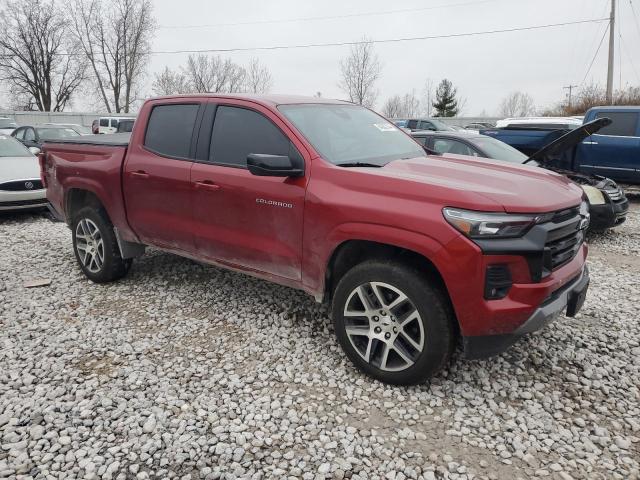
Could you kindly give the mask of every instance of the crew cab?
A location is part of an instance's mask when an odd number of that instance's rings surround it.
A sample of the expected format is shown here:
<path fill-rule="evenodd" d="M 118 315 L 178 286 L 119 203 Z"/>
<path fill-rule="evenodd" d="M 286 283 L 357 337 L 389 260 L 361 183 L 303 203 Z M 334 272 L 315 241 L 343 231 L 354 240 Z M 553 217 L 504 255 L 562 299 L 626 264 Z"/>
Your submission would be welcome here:
<path fill-rule="evenodd" d="M 589 283 L 584 233 L 590 219 L 581 189 L 563 176 L 539 168 L 457 156 L 430 157 L 418 143 L 383 117 L 361 106 L 327 99 L 287 96 L 203 95 L 160 97 L 145 102 L 130 134 L 84 137 L 46 144 L 40 158 L 42 176 L 53 211 L 71 227 L 74 254 L 81 270 L 93 282 L 109 282 L 124 276 L 147 245 L 175 254 L 246 273 L 304 291 L 330 306 L 335 333 L 348 358 L 361 370 L 383 382 L 409 385 L 427 379 L 446 364 L 460 336 L 467 356 L 475 359 L 502 352 L 520 337 L 541 328 L 563 311 L 573 317 L 583 303 Z"/>
<path fill-rule="evenodd" d="M 598 175 L 622 182 L 640 184 L 640 106 L 604 106 L 591 108 L 584 116 L 583 126 L 600 118 L 608 118 L 612 120 L 611 124 L 587 137 L 563 157 L 562 168 L 577 172 Z M 576 118 L 569 118 L 564 123 L 548 124 L 541 123 L 531 124 L 510 124 L 502 128 L 482 130 L 481 133 L 498 139 L 529 155 L 555 140 L 571 129 L 576 128 L 570 121 L 577 122 Z"/>

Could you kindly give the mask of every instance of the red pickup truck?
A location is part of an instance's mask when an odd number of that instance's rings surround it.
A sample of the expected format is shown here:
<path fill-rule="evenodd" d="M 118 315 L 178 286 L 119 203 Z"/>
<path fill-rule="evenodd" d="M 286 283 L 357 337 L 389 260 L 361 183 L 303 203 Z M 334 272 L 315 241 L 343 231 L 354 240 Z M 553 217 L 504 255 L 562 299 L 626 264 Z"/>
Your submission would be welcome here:
<path fill-rule="evenodd" d="M 82 271 L 94 282 L 108 282 L 122 277 L 147 246 L 243 272 L 308 292 L 330 306 L 336 335 L 347 356 L 364 372 L 387 383 L 408 384 L 423 381 L 444 366 L 460 338 L 467 357 L 478 358 L 500 353 L 524 334 L 540 329 L 561 311 L 572 317 L 582 305 L 589 283 L 584 235 L 589 219 L 581 189 L 564 177 L 543 169 L 457 155 L 429 156 L 420 145 L 388 121 L 366 108 L 341 101 L 289 96 L 201 95 L 155 98 L 144 103 L 131 134 L 85 137 L 45 145 L 40 158 L 42 176 L 53 211 L 71 227 L 75 255 Z"/>

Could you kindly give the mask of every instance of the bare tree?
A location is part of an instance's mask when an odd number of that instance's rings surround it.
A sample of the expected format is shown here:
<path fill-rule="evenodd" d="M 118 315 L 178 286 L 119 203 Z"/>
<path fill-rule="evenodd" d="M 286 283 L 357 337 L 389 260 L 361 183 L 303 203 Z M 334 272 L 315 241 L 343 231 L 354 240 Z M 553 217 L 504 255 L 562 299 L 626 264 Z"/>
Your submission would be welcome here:
<path fill-rule="evenodd" d="M 535 111 L 534 100 L 529 94 L 517 91 L 510 94 L 504 99 L 502 101 L 500 107 L 500 115 L 506 117 L 522 117 L 534 115 Z"/>
<path fill-rule="evenodd" d="M 41 111 L 62 111 L 84 79 L 85 65 L 83 59 L 68 53 L 74 51 L 74 46 L 68 39 L 68 24 L 61 11 L 53 1 L 24 0 L 22 1 L 9 1 L 0 12 L 0 80 L 6 82 L 12 95 L 29 109 L 34 108 Z"/>
<path fill-rule="evenodd" d="M 434 96 L 434 83 L 432 79 L 428 78 L 425 81 L 423 92 L 423 99 L 422 104 L 424 108 L 423 114 L 428 117 L 432 117 L 432 108 L 433 108 L 432 104 Z"/>
<path fill-rule="evenodd" d="M 272 86 L 272 79 L 271 74 L 266 66 L 263 66 L 257 58 L 253 58 L 250 63 L 247 69 L 246 86 L 246 91 L 253 93 L 268 93 Z"/>
<path fill-rule="evenodd" d="M 145 75 L 150 53 L 152 37 L 155 30 L 155 21 L 152 14 L 152 4 L 150 0 L 114 0 L 110 3 L 105 3 L 98 0 L 66 0 L 70 18 L 73 23 L 73 32 L 93 70 L 95 85 L 103 100 L 107 111 L 123 112 L 128 113 L 137 99 L 137 90 Z"/>
<path fill-rule="evenodd" d="M 224 59 L 219 56 L 209 56 L 202 54 L 189 56 L 187 62 L 184 72 L 192 92 L 228 93 L 241 92 L 244 88 L 245 79 L 247 74 L 244 68 L 236 64 L 229 59 Z"/>
<path fill-rule="evenodd" d="M 152 90 L 155 95 L 159 96 L 180 94 L 189 93 L 189 86 L 185 75 L 179 71 L 173 71 L 166 66 L 162 73 L 154 75 L 154 80 L 152 86 Z"/>
<path fill-rule="evenodd" d="M 401 102 L 402 108 L 402 116 L 410 118 L 411 117 L 416 117 L 420 115 L 421 107 L 421 103 L 419 99 L 416 95 L 415 89 L 404 95 Z"/>
<path fill-rule="evenodd" d="M 382 114 L 387 118 L 391 119 L 395 118 L 399 118 L 403 116 L 402 101 L 401 97 L 399 95 L 395 95 L 387 99 L 382 109 Z"/>
<path fill-rule="evenodd" d="M 380 76 L 382 67 L 378 58 L 373 49 L 373 44 L 365 39 L 362 42 L 352 46 L 349 56 L 341 60 L 341 79 L 339 86 L 349 97 L 352 102 L 369 107 L 374 105 L 378 95 L 375 85 Z"/>

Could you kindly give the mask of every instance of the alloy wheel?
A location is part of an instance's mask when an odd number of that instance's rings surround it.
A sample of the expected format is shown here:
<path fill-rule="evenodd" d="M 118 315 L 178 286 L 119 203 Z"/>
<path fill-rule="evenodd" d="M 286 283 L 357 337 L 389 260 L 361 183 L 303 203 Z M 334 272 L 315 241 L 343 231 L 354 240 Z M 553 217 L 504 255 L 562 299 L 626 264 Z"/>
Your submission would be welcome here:
<path fill-rule="evenodd" d="M 83 218 L 76 226 L 76 247 L 80 261 L 86 269 L 93 273 L 97 273 L 102 269 L 104 262 L 104 243 L 97 225 L 91 220 L 87 218 Z"/>

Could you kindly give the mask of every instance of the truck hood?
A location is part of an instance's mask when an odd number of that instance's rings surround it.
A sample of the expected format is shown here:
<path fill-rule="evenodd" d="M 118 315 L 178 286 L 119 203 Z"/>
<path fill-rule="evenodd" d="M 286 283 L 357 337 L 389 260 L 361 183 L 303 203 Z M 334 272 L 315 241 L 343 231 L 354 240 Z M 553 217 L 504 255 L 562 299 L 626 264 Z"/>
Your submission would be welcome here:
<path fill-rule="evenodd" d="M 538 213 L 558 210 L 578 205 L 582 196 L 582 190 L 567 178 L 550 171 L 532 166 L 526 166 L 485 159 L 479 160 L 473 157 L 461 155 L 444 155 L 392 161 L 378 170 L 381 174 L 414 181 L 433 187 L 429 190 L 440 188 L 448 190 L 450 198 L 459 198 L 461 202 L 450 205 L 462 208 L 482 209 L 493 203 L 495 209 L 502 208 L 505 212 L 520 213 Z M 460 192 L 456 195 L 450 195 L 451 190 Z"/>
<path fill-rule="evenodd" d="M 527 159 L 525 163 L 530 162 L 534 160 L 542 164 L 547 164 L 550 159 L 559 155 L 563 152 L 574 147 L 579 143 L 589 136 L 597 132 L 606 126 L 610 125 L 613 122 L 609 118 L 603 117 L 583 125 L 563 135 L 536 152 Z"/>

